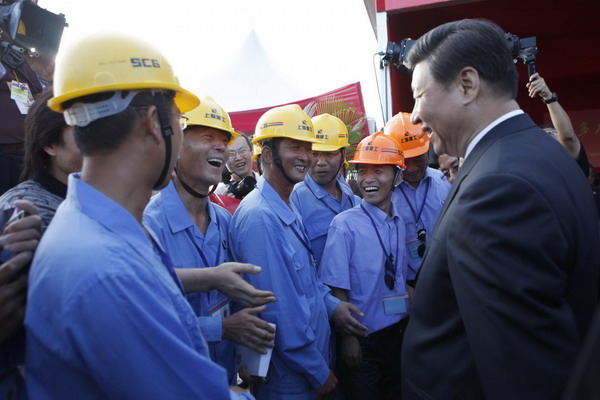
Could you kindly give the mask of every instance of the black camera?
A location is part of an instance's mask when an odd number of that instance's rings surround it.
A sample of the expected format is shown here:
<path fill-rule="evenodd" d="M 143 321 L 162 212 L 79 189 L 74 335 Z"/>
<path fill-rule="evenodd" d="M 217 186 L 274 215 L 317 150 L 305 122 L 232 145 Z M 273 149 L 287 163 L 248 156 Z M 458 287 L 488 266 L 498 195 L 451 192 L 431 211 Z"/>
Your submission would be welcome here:
<path fill-rule="evenodd" d="M 515 63 L 520 61 L 527 65 L 529 77 L 536 72 L 536 57 L 538 49 L 536 42 L 536 37 L 530 37 L 521 39 L 517 36 L 509 33 L 506 34 L 507 44 L 513 57 Z"/>
<path fill-rule="evenodd" d="M 52 56 L 57 54 L 64 28 L 68 25 L 63 14 L 55 14 L 44 9 L 29 0 L 17 0 L 13 2 L 0 0 L 0 32 L 2 39 L 0 43 L 3 63 L 11 69 L 16 69 L 23 64 L 25 55 L 38 57 L 40 51 Z"/>
<path fill-rule="evenodd" d="M 405 38 L 399 43 L 392 42 L 388 42 L 385 53 L 383 55 L 382 60 L 393 64 L 397 70 L 401 65 L 405 65 L 407 62 L 407 56 L 415 41 L 409 38 Z"/>
<path fill-rule="evenodd" d="M 257 182 L 253 175 L 249 175 L 244 178 L 240 181 L 230 181 L 228 185 L 228 191 L 234 195 L 238 199 L 242 199 L 249 193 L 254 189 Z"/>

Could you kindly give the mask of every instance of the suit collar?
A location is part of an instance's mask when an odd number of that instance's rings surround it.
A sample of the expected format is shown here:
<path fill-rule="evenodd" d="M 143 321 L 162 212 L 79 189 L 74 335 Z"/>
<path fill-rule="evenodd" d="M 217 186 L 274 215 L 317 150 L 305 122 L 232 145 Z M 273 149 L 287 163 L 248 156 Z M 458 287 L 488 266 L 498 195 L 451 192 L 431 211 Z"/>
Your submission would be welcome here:
<path fill-rule="evenodd" d="M 452 202 L 461 185 L 462 182 L 470 172 L 473 167 L 487 150 L 491 146 L 500 139 L 509 135 L 537 126 L 526 113 L 517 115 L 506 120 L 497 125 L 488 132 L 476 145 L 472 150 L 469 156 L 461 167 L 457 176 L 448 195 L 438 218 L 434 231 L 435 231 L 442 220 L 449 206 Z M 423 265 L 428 253 L 426 250 L 422 264 Z"/>

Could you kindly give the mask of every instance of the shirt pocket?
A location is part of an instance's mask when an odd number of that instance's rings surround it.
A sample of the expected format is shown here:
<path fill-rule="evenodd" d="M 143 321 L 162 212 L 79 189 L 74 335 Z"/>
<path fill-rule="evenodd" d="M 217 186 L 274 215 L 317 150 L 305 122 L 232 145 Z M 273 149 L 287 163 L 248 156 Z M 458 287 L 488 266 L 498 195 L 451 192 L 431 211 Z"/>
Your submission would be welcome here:
<path fill-rule="evenodd" d="M 307 234 L 309 240 L 312 241 L 326 235 L 330 224 L 331 220 L 330 218 L 322 217 L 323 218 L 316 219 L 305 225 L 306 230 Z"/>

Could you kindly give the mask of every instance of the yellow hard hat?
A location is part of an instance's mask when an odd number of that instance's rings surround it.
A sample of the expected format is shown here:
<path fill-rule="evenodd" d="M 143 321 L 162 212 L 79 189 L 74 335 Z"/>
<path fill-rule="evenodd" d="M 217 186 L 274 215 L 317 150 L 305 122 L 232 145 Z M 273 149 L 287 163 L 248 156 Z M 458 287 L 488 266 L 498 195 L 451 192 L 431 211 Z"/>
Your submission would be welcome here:
<path fill-rule="evenodd" d="M 118 91 L 147 90 L 154 89 L 175 91 L 174 101 L 180 112 L 185 112 L 197 107 L 200 101 L 197 96 L 182 88 L 170 65 L 163 55 L 151 45 L 141 40 L 120 34 L 110 34 L 102 33 L 91 35 L 81 39 L 69 48 L 58 52 L 54 76 L 54 97 L 48 101 L 49 108 L 57 112 L 63 112 L 63 103 L 74 99 L 103 92 Z"/>
<path fill-rule="evenodd" d="M 395 165 L 405 170 L 404 155 L 397 141 L 381 132 L 377 132 L 372 135 L 366 137 L 359 143 L 354 154 L 354 159 L 349 163 L 356 164 L 370 164 L 385 165 L 383 164 Z"/>
<path fill-rule="evenodd" d="M 322 151 L 326 152 L 330 151 L 334 151 L 348 146 L 348 131 L 346 125 L 338 118 L 326 113 L 312 117 L 312 120 L 316 134 L 316 138 L 322 141 L 322 143 L 316 143 L 312 146 L 313 151 Z"/>
<path fill-rule="evenodd" d="M 254 144 L 254 142 L 252 146 L 253 148 L 253 154 L 252 159 L 255 161 L 259 159 L 257 158 L 261 155 L 262 151 L 260 144 Z"/>
<path fill-rule="evenodd" d="M 255 134 L 252 143 L 255 144 L 267 139 L 278 137 L 287 138 L 308 142 L 317 143 L 322 143 L 316 139 L 313 124 L 307 114 L 296 104 L 291 104 L 270 109 L 261 116 L 256 126 Z"/>
<path fill-rule="evenodd" d="M 188 118 L 187 126 L 204 126 L 227 132 L 230 136 L 229 145 L 240 136 L 233 128 L 229 115 L 211 96 L 205 96 L 200 98 L 200 105 L 184 115 Z"/>
<path fill-rule="evenodd" d="M 430 145 L 429 135 L 422 130 L 420 126 L 412 124 L 410 121 L 411 114 L 409 113 L 400 112 L 391 118 L 385 126 L 384 129 L 384 133 L 395 139 L 400 145 L 406 158 L 416 157 L 428 152 Z"/>

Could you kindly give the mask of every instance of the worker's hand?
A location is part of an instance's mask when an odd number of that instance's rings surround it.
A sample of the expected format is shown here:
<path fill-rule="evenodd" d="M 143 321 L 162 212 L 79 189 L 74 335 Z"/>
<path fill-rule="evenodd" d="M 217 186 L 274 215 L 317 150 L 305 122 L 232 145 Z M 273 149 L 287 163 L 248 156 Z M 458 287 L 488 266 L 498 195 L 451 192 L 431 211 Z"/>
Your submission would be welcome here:
<path fill-rule="evenodd" d="M 341 353 L 342 359 L 349 367 L 354 369 L 359 368 L 362 361 L 362 350 L 359 342 L 357 336 L 342 336 L 342 340 Z"/>
<path fill-rule="evenodd" d="M 246 308 L 227 317 L 222 320 L 223 333 L 222 334 L 223 338 L 252 349 L 263 354 L 267 354 L 267 348 L 271 348 L 274 346 L 275 330 L 269 323 L 255 316 L 265 310 L 266 306 L 262 306 L 253 308 Z"/>
<path fill-rule="evenodd" d="M 250 375 L 249 373 L 246 365 L 241 365 L 238 371 L 239 377 L 242 379 L 243 383 L 239 386 L 244 387 L 248 387 L 252 384 L 257 382 L 264 381 L 265 378 L 264 378 L 257 376 Z"/>
<path fill-rule="evenodd" d="M 332 316 L 332 320 L 338 332 L 344 335 L 351 335 L 365 337 L 368 330 L 368 328 L 362 324 L 351 315 L 354 314 L 362 317 L 364 314 L 357 307 L 350 303 L 341 301 L 335 309 Z"/>
<path fill-rule="evenodd" d="M 529 96 L 532 98 L 539 95 L 541 97 L 545 100 L 552 98 L 552 93 L 545 82 L 545 81 L 538 73 L 534 73 L 529 79 L 529 81 L 526 85 L 529 91 Z"/>
<path fill-rule="evenodd" d="M 330 373 L 325 383 L 320 387 L 315 390 L 317 394 L 319 400 L 333 399 L 334 393 L 338 383 L 338 381 L 332 370 L 330 370 Z"/>
<path fill-rule="evenodd" d="M 17 200 L 13 205 L 31 215 L 27 216 L 8 225 L 0 237 L 0 250 L 15 253 L 14 256 L 0 265 L 0 328 L 0 345 L 12 337 L 22 326 L 25 309 L 25 304 L 27 293 L 27 275 L 28 267 L 33 257 L 33 253 L 38 244 L 41 233 L 41 218 L 37 215 L 39 211 L 37 207 L 28 201 L 24 200 Z"/>
<path fill-rule="evenodd" d="M 214 275 L 213 284 L 213 288 L 221 292 L 235 302 L 245 306 L 254 307 L 266 304 L 276 300 L 273 292 L 260 290 L 255 288 L 241 277 L 241 274 L 255 274 L 260 273 L 261 268 L 250 264 L 245 264 L 234 262 L 228 262 L 212 268 Z"/>
<path fill-rule="evenodd" d="M 13 222 L 6 226 L 0 237 L 0 250 L 3 250 L 15 253 L 26 251 L 33 252 L 37 247 L 41 234 L 41 220 L 38 208 L 30 202 L 25 200 L 18 200 L 14 202 L 14 206 L 24 211 L 29 215 L 23 218 Z"/>

